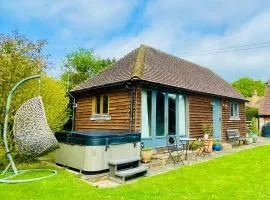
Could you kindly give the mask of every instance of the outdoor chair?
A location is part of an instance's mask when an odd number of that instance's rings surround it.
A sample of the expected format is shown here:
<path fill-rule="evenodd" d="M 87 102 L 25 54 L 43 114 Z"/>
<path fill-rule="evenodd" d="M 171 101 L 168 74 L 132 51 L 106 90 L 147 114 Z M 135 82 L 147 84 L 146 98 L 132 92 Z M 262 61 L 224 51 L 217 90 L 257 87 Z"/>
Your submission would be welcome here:
<path fill-rule="evenodd" d="M 199 144 L 197 145 L 199 145 L 197 153 L 197 156 L 201 156 L 205 157 L 207 155 L 211 155 L 211 152 L 209 152 L 209 148 L 210 142 L 206 142 L 210 140 L 202 138 L 198 138 Z"/>
<path fill-rule="evenodd" d="M 182 145 L 178 145 L 177 139 L 175 135 L 167 135 L 166 140 L 167 138 L 167 147 L 169 155 L 169 157 L 166 163 L 167 164 L 170 159 L 172 160 L 174 164 L 181 162 L 184 166 L 184 163 L 181 157 L 184 153 L 184 147 Z"/>
<path fill-rule="evenodd" d="M 227 132 L 228 141 L 234 146 L 238 143 L 239 146 L 242 141 L 244 145 L 245 139 L 245 138 L 241 136 L 240 135 L 238 129 L 228 129 Z"/>

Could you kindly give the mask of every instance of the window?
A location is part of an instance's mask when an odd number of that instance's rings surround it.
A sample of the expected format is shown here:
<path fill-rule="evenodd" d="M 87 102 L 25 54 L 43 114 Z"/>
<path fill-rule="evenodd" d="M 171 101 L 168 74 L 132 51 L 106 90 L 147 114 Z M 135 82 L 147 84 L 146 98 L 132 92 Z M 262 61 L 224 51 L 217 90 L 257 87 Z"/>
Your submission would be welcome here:
<path fill-rule="evenodd" d="M 103 114 L 108 114 L 108 95 L 103 95 Z"/>
<path fill-rule="evenodd" d="M 142 92 L 141 101 L 141 111 L 142 115 L 141 122 L 141 134 L 142 138 L 150 138 L 151 136 L 151 124 L 152 118 L 151 120 L 152 110 L 152 93 L 151 91 L 147 91 L 143 90 Z"/>
<path fill-rule="evenodd" d="M 169 117 L 168 124 L 169 134 L 174 134 L 175 136 L 176 132 L 176 95 L 174 94 L 169 94 L 168 97 L 169 110 L 168 113 L 169 114 L 168 119 Z"/>
<path fill-rule="evenodd" d="M 100 114 L 100 96 L 99 95 L 95 97 L 95 114 Z"/>
<path fill-rule="evenodd" d="M 240 119 L 239 116 L 239 104 L 237 103 L 231 103 L 231 114 L 230 119 L 235 120 Z"/>
<path fill-rule="evenodd" d="M 164 136 L 165 132 L 165 93 L 159 92 L 157 92 L 156 103 L 156 136 Z"/>
<path fill-rule="evenodd" d="M 93 99 L 92 106 L 93 104 L 92 115 L 91 120 L 110 120 L 109 113 L 109 98 L 107 94 L 105 95 L 96 95 Z"/>

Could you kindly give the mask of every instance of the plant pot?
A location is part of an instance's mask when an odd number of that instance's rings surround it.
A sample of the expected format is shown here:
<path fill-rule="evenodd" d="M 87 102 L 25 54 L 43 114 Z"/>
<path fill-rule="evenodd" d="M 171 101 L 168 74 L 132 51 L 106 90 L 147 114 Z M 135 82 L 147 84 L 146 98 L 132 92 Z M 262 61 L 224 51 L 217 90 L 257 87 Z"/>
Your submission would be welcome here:
<path fill-rule="evenodd" d="M 246 144 L 244 145 L 248 145 L 252 143 L 253 143 L 253 138 L 246 138 L 244 142 Z"/>
<path fill-rule="evenodd" d="M 257 137 L 253 137 L 252 139 L 254 144 L 255 143 L 257 142 Z"/>
<path fill-rule="evenodd" d="M 197 155 L 201 155 L 202 153 L 202 149 L 198 148 L 194 150 L 193 150 L 196 154 Z"/>
<path fill-rule="evenodd" d="M 146 163 L 150 162 L 153 154 L 153 150 L 141 150 L 141 152 L 142 162 Z"/>
<path fill-rule="evenodd" d="M 209 139 L 211 140 L 205 140 L 204 143 L 206 147 L 204 150 L 207 154 L 208 153 L 212 152 L 213 140 Z"/>
<path fill-rule="evenodd" d="M 214 151 L 218 151 L 222 150 L 222 145 L 220 144 L 213 144 L 212 147 L 213 152 Z"/>

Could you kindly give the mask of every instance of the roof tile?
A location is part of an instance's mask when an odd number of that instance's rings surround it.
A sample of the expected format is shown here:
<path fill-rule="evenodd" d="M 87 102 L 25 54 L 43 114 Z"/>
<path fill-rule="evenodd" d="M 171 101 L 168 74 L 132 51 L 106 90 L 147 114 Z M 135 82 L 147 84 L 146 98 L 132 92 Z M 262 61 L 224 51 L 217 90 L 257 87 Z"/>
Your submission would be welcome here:
<path fill-rule="evenodd" d="M 186 89 L 198 92 L 212 94 L 220 96 L 224 96 L 237 99 L 247 100 L 242 96 L 226 81 L 209 69 L 168 54 L 156 49 L 143 45 L 140 48 L 136 49 L 118 61 L 113 65 L 101 73 L 84 83 L 78 86 L 75 90 L 80 90 L 129 80 L 135 77 L 145 81 Z"/>

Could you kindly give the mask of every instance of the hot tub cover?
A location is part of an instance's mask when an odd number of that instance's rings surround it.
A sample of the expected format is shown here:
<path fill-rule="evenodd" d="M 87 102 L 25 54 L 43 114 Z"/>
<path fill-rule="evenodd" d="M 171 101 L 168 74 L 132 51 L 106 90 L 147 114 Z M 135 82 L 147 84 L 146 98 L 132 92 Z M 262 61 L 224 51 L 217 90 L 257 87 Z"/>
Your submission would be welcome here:
<path fill-rule="evenodd" d="M 88 146 L 92 146 L 111 145 L 116 145 L 128 143 L 133 143 L 140 142 L 141 140 L 141 134 L 136 132 L 123 131 L 115 130 L 93 130 L 89 131 L 66 131 L 56 132 L 55 135 L 59 143 L 74 144 Z"/>

